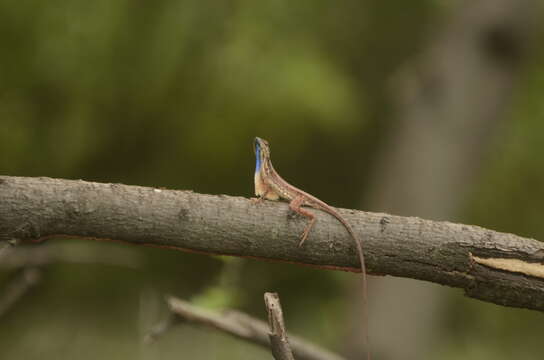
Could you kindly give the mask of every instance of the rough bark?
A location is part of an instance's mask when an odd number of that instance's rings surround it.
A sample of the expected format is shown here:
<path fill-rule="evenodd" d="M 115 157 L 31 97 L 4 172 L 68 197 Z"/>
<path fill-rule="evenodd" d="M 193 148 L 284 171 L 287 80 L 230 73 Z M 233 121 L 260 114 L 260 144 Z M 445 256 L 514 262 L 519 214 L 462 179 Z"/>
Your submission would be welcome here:
<path fill-rule="evenodd" d="M 206 195 L 190 192 L 114 184 L 44 178 L 29 178 L 0 176 L 0 239 L 41 240 L 60 236 L 118 240 L 134 244 L 160 246 L 208 254 L 220 254 L 290 262 L 335 270 L 359 271 L 357 254 L 353 242 L 338 221 L 327 214 L 316 211 L 317 223 L 305 245 L 301 249 L 297 245 L 307 220 L 291 216 L 286 203 L 273 202 L 255 203 L 243 197 Z M 544 255 L 544 244 L 536 240 L 467 225 L 343 209 L 338 210 L 352 225 L 355 232 L 363 241 L 369 273 L 413 278 L 463 288 L 468 296 L 503 305 L 540 310 L 544 310 L 544 278 L 542 274 Z M 517 260 L 514 265 L 509 259 Z"/>

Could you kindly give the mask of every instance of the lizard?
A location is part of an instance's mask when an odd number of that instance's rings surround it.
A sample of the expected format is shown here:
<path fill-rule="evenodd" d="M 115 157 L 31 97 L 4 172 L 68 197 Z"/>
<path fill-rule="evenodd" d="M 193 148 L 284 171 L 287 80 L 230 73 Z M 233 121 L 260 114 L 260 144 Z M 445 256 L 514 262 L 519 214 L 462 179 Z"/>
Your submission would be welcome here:
<path fill-rule="evenodd" d="M 345 228 L 355 243 L 360 263 L 362 278 L 363 296 L 365 328 L 367 327 L 366 304 L 367 283 L 366 278 L 366 269 L 363 250 L 361 243 L 358 239 L 349 223 L 334 209 L 326 203 L 296 187 L 290 184 L 286 181 L 277 173 L 272 164 L 270 156 L 270 147 L 267 141 L 258 137 L 254 138 L 254 150 L 256 158 L 256 166 L 254 178 L 255 186 L 255 193 L 259 201 L 268 200 L 284 200 L 289 201 L 289 207 L 292 211 L 301 215 L 309 219 L 307 224 L 300 237 L 299 247 L 302 247 L 316 221 L 315 214 L 301 207 L 304 206 L 309 207 L 323 211 L 335 217 Z M 370 358 L 366 345 L 368 344 L 367 334 L 365 334 L 365 351 L 367 351 L 367 358 Z"/>

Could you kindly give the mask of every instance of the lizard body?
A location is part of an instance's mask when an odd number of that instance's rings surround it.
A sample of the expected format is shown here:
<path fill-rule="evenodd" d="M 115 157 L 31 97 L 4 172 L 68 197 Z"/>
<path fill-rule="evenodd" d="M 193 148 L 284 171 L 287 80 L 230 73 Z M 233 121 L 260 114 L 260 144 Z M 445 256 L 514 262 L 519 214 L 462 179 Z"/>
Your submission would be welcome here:
<path fill-rule="evenodd" d="M 308 206 L 328 213 L 336 218 L 345 228 L 354 241 L 356 245 L 360 263 L 362 276 L 363 296 L 363 301 L 365 309 L 365 323 L 366 321 L 366 295 L 367 291 L 366 276 L 366 270 L 363 251 L 361 243 L 357 238 L 348 222 L 335 210 L 330 206 L 317 198 L 290 184 L 286 181 L 275 171 L 270 158 L 270 147 L 266 140 L 256 137 L 254 143 L 254 147 L 256 158 L 256 168 L 254 177 L 255 183 L 255 194 L 262 200 L 276 200 L 283 199 L 289 201 L 289 207 L 293 211 L 308 218 L 308 223 L 300 237 L 299 248 L 303 244 L 316 221 L 315 215 L 311 212 L 302 208 L 302 206 Z M 369 354 L 367 351 L 367 356 L 369 359 Z"/>

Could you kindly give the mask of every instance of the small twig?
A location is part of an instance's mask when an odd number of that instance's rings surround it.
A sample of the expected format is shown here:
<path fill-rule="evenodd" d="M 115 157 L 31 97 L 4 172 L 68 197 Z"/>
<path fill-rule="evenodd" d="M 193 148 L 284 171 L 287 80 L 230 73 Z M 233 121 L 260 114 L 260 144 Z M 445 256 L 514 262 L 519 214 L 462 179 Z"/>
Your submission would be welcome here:
<path fill-rule="evenodd" d="M 185 301 L 171 296 L 167 296 L 166 300 L 171 311 L 176 314 L 178 318 L 190 323 L 207 326 L 221 331 L 236 337 L 270 349 L 269 328 L 267 323 L 241 312 L 233 310 L 220 314 L 195 306 Z M 289 335 L 290 343 L 292 349 L 298 360 L 344 360 L 341 356 L 330 352 L 312 343 L 292 335 Z M 175 323 L 167 321 L 156 326 L 145 338 L 153 340 L 170 328 Z"/>
<path fill-rule="evenodd" d="M 38 268 L 30 267 L 24 269 L 16 274 L 16 275 L 7 285 L 4 291 L 0 292 L 3 295 L 0 299 L 0 318 L 8 312 L 11 307 L 18 301 L 34 286 L 38 283 L 41 278 L 41 272 Z"/>
<path fill-rule="evenodd" d="M 20 240 L 16 239 L 13 239 L 9 240 L 4 240 L 0 241 L 0 259 L 1 259 L 9 253 L 11 249 L 20 243 Z"/>
<path fill-rule="evenodd" d="M 154 342 L 162 335 L 175 325 L 181 323 L 180 318 L 173 313 L 170 313 L 168 317 L 154 326 L 152 328 L 144 338 L 144 343 L 149 344 Z"/>
<path fill-rule="evenodd" d="M 139 268 L 142 262 L 141 257 L 134 251 L 130 249 L 120 248 L 109 248 L 106 252 L 102 246 L 91 247 L 86 244 L 46 244 L 41 246 L 31 247 L 21 247 L 14 249 L 5 251 L 10 254 L 4 258 L 0 263 L 0 268 L 18 268 L 32 266 L 41 266 L 53 263 L 99 264 L 125 267 L 133 269 Z"/>
<path fill-rule="evenodd" d="M 279 297 L 277 293 L 265 293 L 264 296 L 265 303 L 268 313 L 270 331 L 269 336 L 273 355 L 276 360 L 294 360 L 292 351 L 288 341 Z"/>

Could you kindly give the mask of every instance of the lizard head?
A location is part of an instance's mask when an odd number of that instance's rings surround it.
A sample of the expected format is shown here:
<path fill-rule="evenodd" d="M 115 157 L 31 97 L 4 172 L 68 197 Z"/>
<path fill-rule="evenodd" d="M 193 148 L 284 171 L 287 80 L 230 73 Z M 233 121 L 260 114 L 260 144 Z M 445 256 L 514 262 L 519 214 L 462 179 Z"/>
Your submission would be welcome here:
<path fill-rule="evenodd" d="M 269 145 L 267 141 L 258 137 L 255 137 L 254 144 L 254 150 L 256 157 L 256 172 L 260 171 L 261 165 L 269 159 L 270 155 L 270 150 Z"/>

